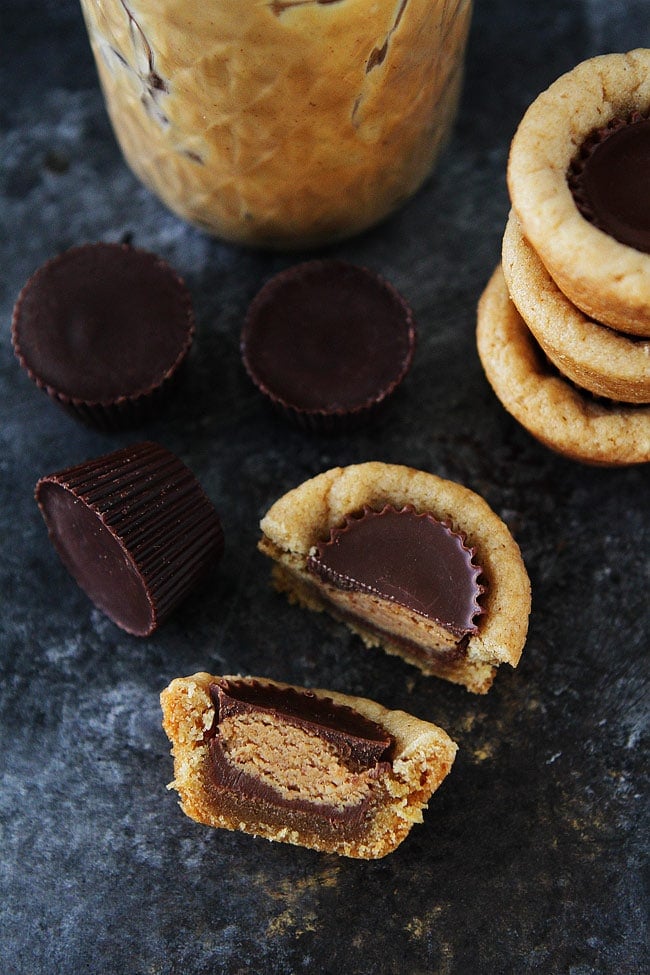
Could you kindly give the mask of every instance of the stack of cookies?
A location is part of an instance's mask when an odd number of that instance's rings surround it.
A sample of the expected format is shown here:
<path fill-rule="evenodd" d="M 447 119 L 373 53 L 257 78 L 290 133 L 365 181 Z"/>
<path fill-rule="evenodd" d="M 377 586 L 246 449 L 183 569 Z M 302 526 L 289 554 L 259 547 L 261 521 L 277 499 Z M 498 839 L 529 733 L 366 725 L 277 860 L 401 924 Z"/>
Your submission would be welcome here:
<path fill-rule="evenodd" d="M 534 436 L 553 450 L 585 463 L 616 466 L 650 461 L 650 92 L 650 50 L 641 49 L 625 54 L 603 55 L 582 63 L 560 78 L 529 107 L 513 139 L 508 166 L 508 185 L 512 206 L 503 241 L 502 260 L 479 301 L 477 334 L 478 351 L 488 379 L 505 408 Z"/>

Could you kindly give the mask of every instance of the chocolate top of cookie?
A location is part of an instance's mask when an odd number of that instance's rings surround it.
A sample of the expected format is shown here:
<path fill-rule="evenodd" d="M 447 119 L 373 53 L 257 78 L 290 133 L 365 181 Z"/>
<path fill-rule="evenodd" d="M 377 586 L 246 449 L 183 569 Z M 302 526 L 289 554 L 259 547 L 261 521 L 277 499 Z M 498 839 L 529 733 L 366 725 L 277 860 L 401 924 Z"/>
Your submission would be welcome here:
<path fill-rule="evenodd" d="M 221 680 L 210 685 L 210 691 L 215 710 L 215 722 L 209 736 L 215 734 L 219 722 L 229 715 L 253 712 L 266 712 L 281 721 L 287 721 L 313 733 L 335 745 L 353 760 L 365 764 L 371 764 L 385 758 L 393 740 L 382 727 L 351 708 L 337 704 L 330 698 L 319 697 L 311 691 L 249 681 Z"/>
<path fill-rule="evenodd" d="M 147 394 L 173 374 L 189 349 L 195 328 L 190 298 L 183 283 L 170 266 L 155 255 L 126 245 L 98 243 L 72 248 L 41 267 L 27 282 L 16 304 L 12 329 L 15 352 L 34 382 L 63 398 L 98 404 L 112 404 L 121 399 Z"/>
<path fill-rule="evenodd" d="M 568 181 L 578 207 L 583 216 L 603 231 L 620 242 L 645 253 L 650 253 L 650 119 L 636 113 L 628 119 L 616 119 L 591 134 L 585 141 L 569 172 Z"/>
<path fill-rule="evenodd" d="M 247 371 L 257 386 L 277 404 L 300 413 L 346 414 L 367 409 L 385 399 L 402 380 L 411 363 L 415 340 L 415 327 L 410 309 L 393 287 L 368 270 L 338 260 L 307 262 L 287 270 L 268 282 L 251 304 L 242 333 L 242 354 Z"/>
<path fill-rule="evenodd" d="M 341 589 L 364 591 L 395 602 L 439 624 L 458 637 L 477 632 L 475 617 L 482 612 L 478 599 L 485 588 L 477 582 L 482 570 L 473 563 L 474 551 L 466 546 L 463 537 L 428 513 L 418 514 L 411 505 L 399 510 L 388 505 L 380 511 L 365 508 L 361 516 L 347 518 L 344 527 L 333 529 L 328 540 L 318 543 L 317 550 L 309 557 L 307 566 L 310 571 Z"/>

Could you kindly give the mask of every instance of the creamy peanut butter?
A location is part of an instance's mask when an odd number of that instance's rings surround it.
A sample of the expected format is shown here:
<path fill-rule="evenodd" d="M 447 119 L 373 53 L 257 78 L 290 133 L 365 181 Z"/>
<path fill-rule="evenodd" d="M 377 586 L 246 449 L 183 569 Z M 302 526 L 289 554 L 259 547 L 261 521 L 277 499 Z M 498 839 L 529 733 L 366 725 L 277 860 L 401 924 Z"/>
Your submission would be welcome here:
<path fill-rule="evenodd" d="M 412 195 L 430 172 L 453 121 L 461 83 L 464 51 L 471 13 L 471 0 L 81 0 L 108 112 L 126 160 L 138 177 L 181 217 L 224 239 L 272 247 L 313 245 L 352 235 L 380 220 Z"/>

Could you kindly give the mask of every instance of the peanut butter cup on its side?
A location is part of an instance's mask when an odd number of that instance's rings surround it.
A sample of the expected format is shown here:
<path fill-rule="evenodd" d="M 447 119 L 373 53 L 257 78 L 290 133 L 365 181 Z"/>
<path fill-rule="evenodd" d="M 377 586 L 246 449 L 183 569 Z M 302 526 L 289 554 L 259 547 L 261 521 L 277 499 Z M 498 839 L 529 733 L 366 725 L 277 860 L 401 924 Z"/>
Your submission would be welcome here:
<path fill-rule="evenodd" d="M 146 441 L 39 479 L 35 494 L 51 540 L 65 567 L 98 608 L 120 627 L 137 636 L 149 636 L 179 604 L 223 553 L 223 533 L 218 515 L 191 471 L 171 452 L 157 444 Z"/>
<path fill-rule="evenodd" d="M 255 385 L 287 419 L 307 430 L 330 433 L 353 429 L 364 423 L 383 406 L 402 382 L 412 362 L 417 332 L 411 309 L 394 287 L 370 270 L 336 260 L 309 261 L 283 271 L 268 282 L 251 302 L 242 331 L 241 350 L 244 366 Z"/>
<path fill-rule="evenodd" d="M 12 325 L 12 340 L 18 361 L 37 385 L 79 419 L 102 429 L 113 430 L 135 425 L 155 415 L 174 384 L 192 342 L 195 328 L 191 298 L 184 283 L 167 263 L 150 252 L 120 244 L 94 243 L 72 248 L 47 262 L 28 279 L 15 304 Z"/>

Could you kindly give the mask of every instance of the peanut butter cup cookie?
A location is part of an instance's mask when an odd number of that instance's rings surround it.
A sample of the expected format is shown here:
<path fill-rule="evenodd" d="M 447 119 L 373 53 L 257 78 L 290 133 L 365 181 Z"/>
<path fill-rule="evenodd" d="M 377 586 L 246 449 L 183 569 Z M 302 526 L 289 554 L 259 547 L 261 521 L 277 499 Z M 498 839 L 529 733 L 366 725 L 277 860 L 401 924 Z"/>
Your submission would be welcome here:
<path fill-rule="evenodd" d="M 488 380 L 503 406 L 536 438 L 550 448 L 575 460 L 597 465 L 618 466 L 650 461 L 650 406 L 626 405 L 595 397 L 585 390 L 578 389 L 550 364 L 510 297 L 502 269 L 498 266 L 481 297 L 478 308 L 477 342 L 479 355 Z"/>
<path fill-rule="evenodd" d="M 508 167 L 508 185 L 512 204 L 524 234 L 563 293 L 589 317 L 627 333 L 650 337 L 650 192 L 647 185 L 650 168 L 650 49 L 639 49 L 628 53 L 603 55 L 581 63 L 538 96 L 524 116 L 512 142 Z"/>
<path fill-rule="evenodd" d="M 520 552 L 507 527 L 479 496 L 459 484 L 405 466 L 371 462 L 344 468 L 335 468 L 308 480 L 279 499 L 262 519 L 260 549 L 274 560 L 273 583 L 293 601 L 316 611 L 326 611 L 358 634 L 367 646 L 379 646 L 417 666 L 422 672 L 464 685 L 471 692 L 486 693 L 500 664 L 517 665 L 525 642 L 530 608 L 530 585 Z"/>
<path fill-rule="evenodd" d="M 546 270 L 538 256 L 523 236 L 516 217 L 511 212 L 503 239 L 502 266 L 510 296 L 540 346 L 559 371 L 579 386 L 597 395 L 624 403 L 650 403 L 650 340 L 621 333 L 590 319 L 565 297 Z"/>
<path fill-rule="evenodd" d="M 366 860 L 380 858 L 393 851 L 422 818 L 422 811 L 451 768 L 457 746 L 441 728 L 400 711 L 388 710 L 373 701 L 324 690 L 309 690 L 261 678 L 221 676 L 198 673 L 190 677 L 176 679 L 162 692 L 163 726 L 173 745 L 174 779 L 170 786 L 179 792 L 183 812 L 200 823 Z"/>

